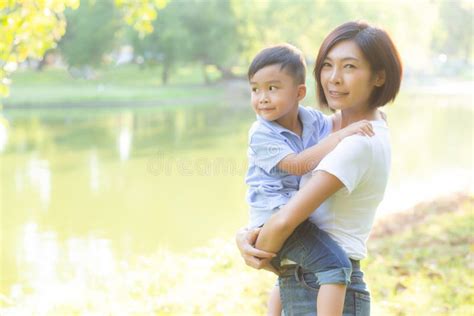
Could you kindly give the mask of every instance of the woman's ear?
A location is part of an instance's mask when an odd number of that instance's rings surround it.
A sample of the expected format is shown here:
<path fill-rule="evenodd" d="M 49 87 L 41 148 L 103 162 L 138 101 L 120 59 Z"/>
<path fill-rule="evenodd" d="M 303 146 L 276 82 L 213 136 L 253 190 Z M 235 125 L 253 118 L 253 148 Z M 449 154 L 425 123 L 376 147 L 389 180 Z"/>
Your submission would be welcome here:
<path fill-rule="evenodd" d="M 306 85 L 304 84 L 300 84 L 299 86 L 298 84 L 297 91 L 297 97 L 298 101 L 301 101 L 306 95 Z"/>
<path fill-rule="evenodd" d="M 377 71 L 375 75 L 375 85 L 376 87 L 380 87 L 384 85 L 386 78 L 386 74 L 385 70 L 379 70 L 381 71 Z"/>

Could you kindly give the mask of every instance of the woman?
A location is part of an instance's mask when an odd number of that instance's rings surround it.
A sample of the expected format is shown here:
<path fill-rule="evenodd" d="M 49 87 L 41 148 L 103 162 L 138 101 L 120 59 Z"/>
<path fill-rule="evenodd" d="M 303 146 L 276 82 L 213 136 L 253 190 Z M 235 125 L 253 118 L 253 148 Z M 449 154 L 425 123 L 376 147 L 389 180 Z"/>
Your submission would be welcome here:
<path fill-rule="evenodd" d="M 387 125 L 376 109 L 394 100 L 399 90 L 402 73 L 401 63 L 397 50 L 386 32 L 363 22 L 348 22 L 338 27 L 329 34 L 323 42 L 317 57 L 314 73 L 317 84 L 317 91 L 320 104 L 341 112 L 341 128 L 360 120 L 370 120 L 376 134 L 371 138 L 357 135 L 346 138 L 329 154 L 325 157 L 312 173 L 302 179 L 299 192 L 258 231 L 241 230 L 237 235 L 237 244 L 247 264 L 259 269 L 267 266 L 270 258 L 278 251 L 297 226 L 309 217 L 319 228 L 325 231 L 344 249 L 351 260 L 353 270 L 350 285 L 347 290 L 343 315 L 370 315 L 370 297 L 358 262 L 366 256 L 366 244 L 373 222 L 376 209 L 383 197 L 390 167 L 390 148 Z M 287 266 L 280 269 L 279 285 L 283 307 L 286 315 L 313 315 L 316 308 L 317 280 L 314 275 L 306 273 L 297 267 Z M 270 310 L 280 303 L 274 290 L 270 302 Z"/>

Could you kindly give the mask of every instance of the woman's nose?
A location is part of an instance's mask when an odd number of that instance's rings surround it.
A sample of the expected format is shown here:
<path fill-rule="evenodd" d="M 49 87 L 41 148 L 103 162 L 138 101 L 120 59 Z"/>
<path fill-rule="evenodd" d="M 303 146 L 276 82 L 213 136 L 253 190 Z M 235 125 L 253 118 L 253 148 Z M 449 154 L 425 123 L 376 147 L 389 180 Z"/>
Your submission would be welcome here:
<path fill-rule="evenodd" d="M 341 83 L 342 79 L 341 78 L 341 74 L 340 70 L 335 67 L 334 68 L 331 73 L 329 79 L 331 83 L 336 84 Z"/>

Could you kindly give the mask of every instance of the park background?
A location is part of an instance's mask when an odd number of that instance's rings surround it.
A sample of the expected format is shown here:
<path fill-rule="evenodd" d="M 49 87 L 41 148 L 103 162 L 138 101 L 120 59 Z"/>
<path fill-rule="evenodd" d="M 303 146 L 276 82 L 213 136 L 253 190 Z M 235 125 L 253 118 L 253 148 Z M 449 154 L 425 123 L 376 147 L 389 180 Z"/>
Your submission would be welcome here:
<path fill-rule="evenodd" d="M 473 315 L 474 309 L 472 181 L 473 137 L 473 2 L 460 0 L 343 1 L 305 0 L 284 1 L 216 0 L 0 0 L 0 203 L 0 315 L 264 315 L 266 295 L 275 280 L 272 275 L 245 267 L 232 240 L 236 230 L 246 224 L 245 181 L 247 131 L 254 119 L 245 74 L 252 56 L 264 46 L 286 41 L 304 50 L 308 64 L 308 95 L 303 104 L 315 107 L 314 82 L 310 72 L 321 41 L 334 27 L 346 21 L 363 19 L 387 29 L 397 44 L 404 63 L 404 80 L 397 101 L 385 107 L 392 136 L 392 170 L 385 198 L 378 211 L 377 222 L 369 243 L 369 258 L 362 263 L 372 293 L 372 315 Z"/>

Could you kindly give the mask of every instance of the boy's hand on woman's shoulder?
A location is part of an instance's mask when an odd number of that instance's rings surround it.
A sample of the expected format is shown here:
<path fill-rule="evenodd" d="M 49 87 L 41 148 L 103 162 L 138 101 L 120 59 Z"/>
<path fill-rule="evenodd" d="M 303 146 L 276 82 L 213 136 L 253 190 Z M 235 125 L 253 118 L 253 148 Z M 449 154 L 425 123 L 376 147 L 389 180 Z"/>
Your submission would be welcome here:
<path fill-rule="evenodd" d="M 359 135 L 366 136 L 370 136 L 370 137 L 375 135 L 372 124 L 367 120 L 362 120 L 353 123 L 342 129 L 338 132 L 340 140 L 341 140 L 346 137 L 357 134 Z"/>

